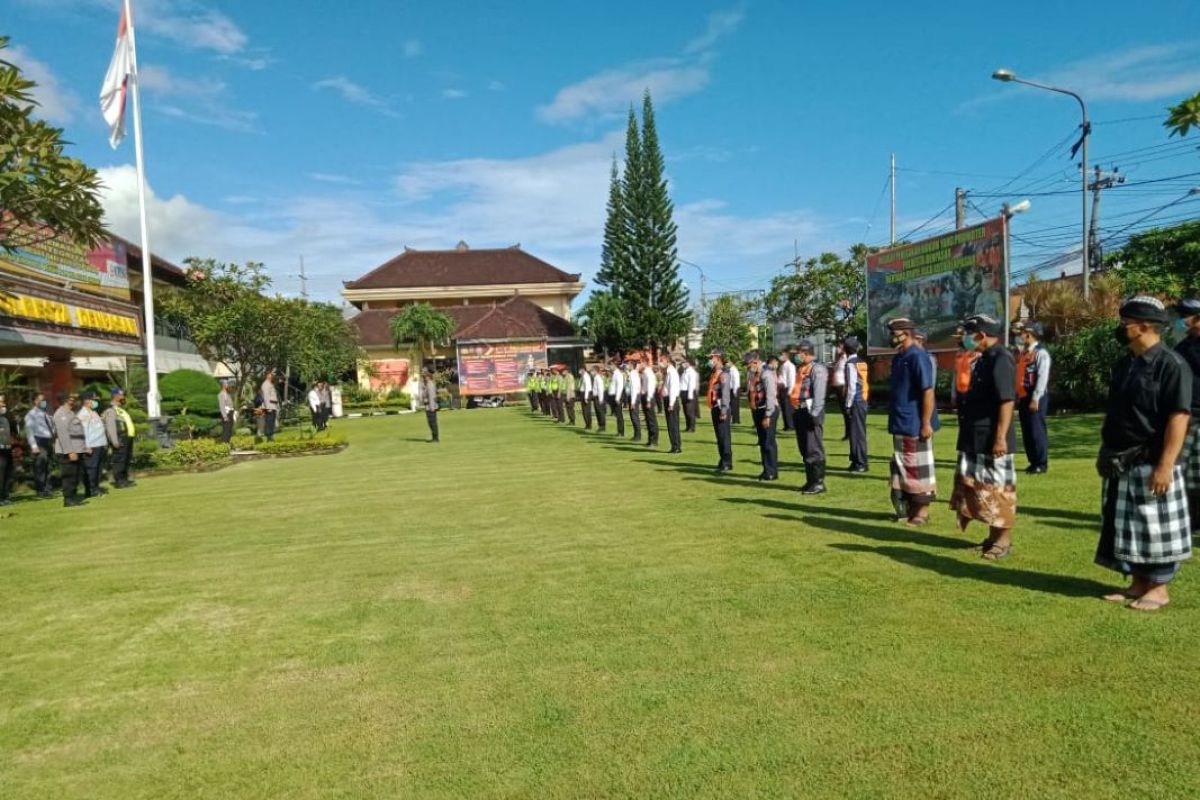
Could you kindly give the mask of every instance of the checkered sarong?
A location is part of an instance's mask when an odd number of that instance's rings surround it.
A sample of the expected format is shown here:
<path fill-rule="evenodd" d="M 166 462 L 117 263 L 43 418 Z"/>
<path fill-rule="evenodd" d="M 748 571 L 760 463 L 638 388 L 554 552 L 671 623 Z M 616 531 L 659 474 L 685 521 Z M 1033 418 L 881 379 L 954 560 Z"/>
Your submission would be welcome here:
<path fill-rule="evenodd" d="M 1104 502 L 1105 524 L 1111 523 L 1113 531 L 1112 555 L 1118 560 L 1134 564 L 1159 564 L 1176 562 L 1191 558 L 1192 540 L 1182 465 L 1175 465 L 1172 484 L 1166 495 L 1160 497 L 1153 494 L 1150 488 L 1150 477 L 1154 467 L 1148 463 L 1133 467 L 1122 476 L 1104 481 L 1102 497 L 1106 499 L 1115 480 L 1115 503 Z"/>
<path fill-rule="evenodd" d="M 1011 453 L 998 458 L 981 454 L 975 455 L 960 452 L 950 505 L 960 516 L 981 522 L 995 528 L 1013 528 L 1015 521 L 1017 504 L 1015 459 Z"/>
<path fill-rule="evenodd" d="M 935 461 L 932 438 L 923 440 L 919 437 L 893 435 L 894 454 L 890 465 L 891 481 L 891 488 L 908 496 L 931 502 L 936 496 L 936 484 Z"/>
<path fill-rule="evenodd" d="M 1194 421 L 1189 430 L 1180 459 L 1184 472 L 1184 479 L 1187 486 L 1187 491 L 1192 494 L 1200 493 L 1200 422 Z"/>

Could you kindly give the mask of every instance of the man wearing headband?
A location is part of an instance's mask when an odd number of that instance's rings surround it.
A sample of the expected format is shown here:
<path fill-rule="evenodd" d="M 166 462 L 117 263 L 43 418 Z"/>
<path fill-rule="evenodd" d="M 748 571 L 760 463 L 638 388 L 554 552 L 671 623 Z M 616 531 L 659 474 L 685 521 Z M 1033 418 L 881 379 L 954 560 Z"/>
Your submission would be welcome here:
<path fill-rule="evenodd" d="M 905 520 L 912 527 L 928 525 L 930 504 L 936 499 L 936 480 L 933 435 L 940 425 L 936 412 L 932 370 L 926 352 L 917 345 L 913 333 L 916 326 L 910 318 L 896 318 L 887 323 L 892 343 L 897 352 L 891 364 L 888 431 L 893 437 L 893 457 L 891 465 L 891 496 L 897 520 Z"/>
<path fill-rule="evenodd" d="M 1188 364 L 1192 373 L 1192 405 L 1189 432 L 1184 448 L 1184 469 L 1193 531 L 1200 529 L 1200 299 L 1185 299 L 1177 307 L 1178 319 L 1176 324 L 1182 329 L 1184 337 L 1176 347 L 1176 351 Z"/>
<path fill-rule="evenodd" d="M 996 318 L 986 315 L 975 315 L 964 323 L 965 334 L 973 339 L 976 351 L 981 353 L 973 371 L 968 390 L 959 399 L 959 430 L 957 444 L 959 455 L 950 505 L 957 513 L 958 528 L 964 532 L 973 519 L 989 526 L 989 534 L 978 547 L 984 559 L 995 560 L 1006 558 L 1011 552 L 1011 534 L 1014 527 L 1017 503 L 1014 455 L 1016 441 L 1012 419 L 1015 400 L 1017 374 L 1012 353 L 999 342 L 1004 326 Z"/>
<path fill-rule="evenodd" d="M 1104 596 L 1106 600 L 1125 603 L 1133 610 L 1154 612 L 1170 603 L 1167 587 L 1193 550 L 1183 468 L 1178 462 L 1188 430 L 1192 399 L 1192 374 L 1182 357 L 1162 345 L 1161 332 L 1168 319 L 1164 305 L 1155 297 L 1137 296 L 1122 304 L 1114 336 L 1129 349 L 1112 373 L 1097 469 L 1103 479 L 1102 529 L 1094 562 L 1132 578 L 1128 589 Z"/>

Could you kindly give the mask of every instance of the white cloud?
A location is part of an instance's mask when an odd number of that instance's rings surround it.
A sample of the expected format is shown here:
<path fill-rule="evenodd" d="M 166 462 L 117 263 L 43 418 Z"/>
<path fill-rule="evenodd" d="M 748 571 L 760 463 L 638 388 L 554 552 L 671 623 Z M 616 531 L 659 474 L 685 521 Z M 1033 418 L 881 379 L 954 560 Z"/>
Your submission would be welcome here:
<path fill-rule="evenodd" d="M 314 90 L 333 90 L 342 96 L 344 100 L 353 104 L 372 109 L 387 116 L 395 117 L 399 116 L 389 101 L 374 94 L 369 90 L 344 76 L 336 76 L 324 79 L 313 84 Z"/>
<path fill-rule="evenodd" d="M 141 0 L 134 18 L 140 29 L 192 49 L 210 50 L 223 55 L 238 53 L 245 49 L 248 43 L 248 37 L 233 20 L 221 12 L 208 8 L 203 4 L 194 0 Z"/>
<path fill-rule="evenodd" d="M 344 175 L 319 172 L 310 172 L 306 175 L 312 180 L 320 182 L 341 185 L 361 185 L 362 181 Z"/>
<path fill-rule="evenodd" d="M 706 86 L 709 80 L 709 70 L 706 65 L 689 63 L 673 59 L 661 59 L 656 61 L 629 65 L 604 71 L 559 90 L 551 103 L 537 108 L 538 117 L 546 122 L 559 123 L 572 121 L 594 114 L 608 115 L 622 113 L 632 103 L 639 102 L 645 89 L 649 89 L 659 104 L 698 92 Z"/>
<path fill-rule="evenodd" d="M 684 48 L 684 52 L 690 54 L 700 53 L 708 50 L 722 38 L 735 32 L 745 18 L 746 10 L 745 3 L 729 9 L 714 11 L 709 15 L 705 32 L 688 43 Z"/>
<path fill-rule="evenodd" d="M 147 189 L 147 214 L 153 252 L 177 259 L 187 255 L 204 255 L 203 245 L 222 235 L 222 225 L 218 214 L 179 195 L 166 199 L 159 198 L 148 184 Z M 136 168 L 130 165 L 99 168 L 98 173 L 104 185 L 101 194 L 106 224 L 112 231 L 136 242 L 139 238 L 139 213 Z"/>
<path fill-rule="evenodd" d="M 56 125 L 61 125 L 70 121 L 79 107 L 79 97 L 60 85 L 56 77 L 47 64 L 35 58 L 23 47 L 10 45 L 1 53 L 2 57 L 22 70 L 25 77 L 38 83 L 32 93 L 38 107 L 36 115 Z"/>
<path fill-rule="evenodd" d="M 487 88 L 490 91 L 505 91 L 507 87 L 504 83 L 498 80 L 493 79 L 488 83 Z"/>
<path fill-rule="evenodd" d="M 257 132 L 257 113 L 232 107 L 225 82 L 212 78 L 190 78 L 178 76 L 165 67 L 149 64 L 141 67 L 139 74 L 141 85 L 147 94 L 156 96 L 160 101 L 152 105 L 154 111 L 170 117 L 244 133 Z"/>
<path fill-rule="evenodd" d="M 454 100 L 467 98 L 469 94 L 467 91 L 453 88 L 449 88 L 442 91 L 442 96 L 446 99 Z"/>
<path fill-rule="evenodd" d="M 424 46 L 419 40 L 413 39 L 409 39 L 402 44 L 402 52 L 405 58 L 416 58 L 423 54 L 424 50 Z"/>

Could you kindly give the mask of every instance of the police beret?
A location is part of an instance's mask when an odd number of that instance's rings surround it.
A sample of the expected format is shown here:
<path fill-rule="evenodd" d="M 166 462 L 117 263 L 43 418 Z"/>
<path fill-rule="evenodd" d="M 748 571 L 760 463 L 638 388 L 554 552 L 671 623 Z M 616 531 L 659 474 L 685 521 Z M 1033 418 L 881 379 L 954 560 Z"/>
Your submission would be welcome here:
<path fill-rule="evenodd" d="M 1162 302 L 1156 298 L 1144 295 L 1139 295 L 1126 300 L 1119 310 L 1119 317 L 1139 321 L 1152 322 L 1161 324 L 1167 322 L 1167 312 Z"/>
<path fill-rule="evenodd" d="M 1177 313 L 1182 317 L 1194 316 L 1200 314 L 1200 299 L 1190 298 L 1179 301 L 1177 308 Z"/>
<path fill-rule="evenodd" d="M 110 395 L 113 397 L 124 394 L 123 388 L 114 386 L 111 389 Z"/>
<path fill-rule="evenodd" d="M 887 324 L 890 330 L 895 331 L 912 330 L 916 327 L 914 322 L 910 319 L 906 317 L 900 317 L 890 320 Z"/>
<path fill-rule="evenodd" d="M 1044 328 L 1042 324 L 1038 322 L 1031 322 L 1022 326 L 1021 330 L 1031 333 L 1036 337 L 1041 337 L 1044 332 Z"/>
<path fill-rule="evenodd" d="M 966 331 L 971 333 L 978 332 L 988 336 L 999 336 L 1003 329 L 1001 322 L 993 317 L 985 314 L 974 315 L 965 320 L 963 326 Z"/>

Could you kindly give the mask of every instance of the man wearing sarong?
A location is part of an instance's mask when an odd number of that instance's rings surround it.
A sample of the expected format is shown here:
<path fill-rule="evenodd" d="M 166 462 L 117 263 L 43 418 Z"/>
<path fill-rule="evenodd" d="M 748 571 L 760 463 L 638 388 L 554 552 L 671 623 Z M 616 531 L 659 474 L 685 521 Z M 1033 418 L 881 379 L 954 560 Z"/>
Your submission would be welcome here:
<path fill-rule="evenodd" d="M 935 404 L 932 368 L 926 352 L 917 346 L 913 333 L 915 326 L 910 318 L 896 318 L 888 323 L 892 343 L 897 352 L 891 364 L 888 431 L 893 437 L 893 458 L 891 464 L 891 495 L 897 521 L 904 520 L 911 526 L 923 526 L 929 522 L 929 506 L 936 498 L 936 483 L 933 434 L 939 427 Z"/>
<path fill-rule="evenodd" d="M 1176 351 L 1187 363 L 1192 373 L 1192 402 L 1189 432 L 1184 447 L 1183 462 L 1189 505 L 1189 510 L 1193 531 L 1200 530 L 1200 299 L 1185 299 L 1177 307 L 1178 318 L 1177 325 L 1183 329 L 1184 337 L 1176 347 Z"/>
<path fill-rule="evenodd" d="M 1167 587 L 1193 550 L 1181 455 L 1189 424 L 1193 377 L 1184 359 L 1161 343 L 1161 332 L 1168 319 L 1164 305 L 1154 297 L 1138 296 L 1123 303 L 1114 336 L 1128 348 L 1128 353 L 1118 362 L 1112 374 L 1097 469 L 1102 478 L 1102 529 L 1094 562 L 1132 578 L 1129 588 L 1105 596 L 1106 600 L 1125 603 L 1131 609 L 1148 612 L 1160 610 L 1170 602 Z"/>
<path fill-rule="evenodd" d="M 989 534 L 978 546 L 983 558 L 998 561 L 1011 553 L 1011 535 L 1015 520 L 1017 500 L 1014 455 L 1016 440 L 1012 421 L 1016 395 L 1016 370 L 1014 356 L 999 340 L 1003 327 L 999 320 L 986 315 L 976 315 L 964 322 L 965 334 L 973 338 L 976 350 L 981 354 L 975 365 L 967 392 L 959 398 L 958 462 L 950 505 L 957 513 L 958 528 L 964 532 L 973 519 L 989 526 Z"/>

